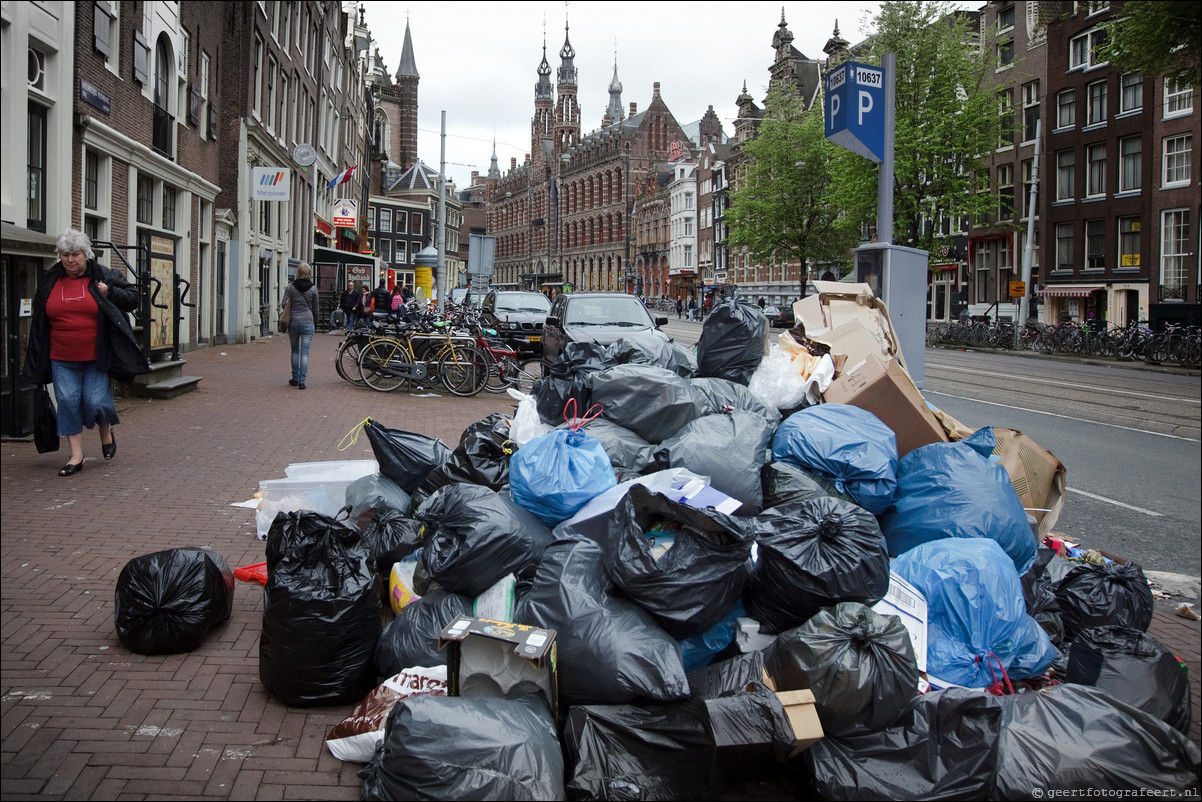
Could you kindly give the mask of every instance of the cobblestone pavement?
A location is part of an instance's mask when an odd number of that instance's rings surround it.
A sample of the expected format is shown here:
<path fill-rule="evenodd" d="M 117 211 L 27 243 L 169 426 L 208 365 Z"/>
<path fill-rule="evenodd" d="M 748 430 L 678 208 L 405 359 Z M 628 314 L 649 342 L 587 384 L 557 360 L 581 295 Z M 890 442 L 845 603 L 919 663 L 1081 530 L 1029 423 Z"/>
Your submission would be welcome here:
<path fill-rule="evenodd" d="M 319 333 L 314 340 L 307 390 L 291 388 L 287 339 L 278 336 L 246 344 L 218 346 L 187 354 L 185 373 L 204 377 L 197 391 L 172 400 L 121 398 L 116 459 L 103 461 L 96 432 L 85 432 L 85 469 L 74 477 L 58 478 L 66 453 L 38 455 L 31 442 L 0 443 L 0 570 L 3 576 L 0 597 L 0 775 L 3 799 L 358 799 L 358 765 L 340 763 L 324 748 L 324 735 L 352 706 L 292 709 L 268 696 L 258 678 L 258 645 L 262 612 L 262 586 L 237 581 L 232 618 L 192 653 L 162 656 L 133 655 L 117 639 L 113 623 L 113 592 L 120 569 L 133 557 L 170 547 L 197 546 L 216 550 L 234 567 L 264 560 L 264 544 L 255 538 L 254 510 L 233 505 L 251 498 L 260 480 L 282 477 L 288 463 L 372 457 L 365 435 L 340 451 L 345 435 L 368 416 L 387 426 L 435 435 L 454 445 L 465 427 L 491 413 L 513 409 L 511 398 L 484 393 L 471 399 L 374 392 L 339 380 L 332 364 L 338 337 Z M 1189 663 L 1194 705 L 1192 738 L 1199 740 L 1199 625 L 1158 611 L 1151 632 Z M 800 789 L 776 782 L 726 798 L 792 798 Z"/>

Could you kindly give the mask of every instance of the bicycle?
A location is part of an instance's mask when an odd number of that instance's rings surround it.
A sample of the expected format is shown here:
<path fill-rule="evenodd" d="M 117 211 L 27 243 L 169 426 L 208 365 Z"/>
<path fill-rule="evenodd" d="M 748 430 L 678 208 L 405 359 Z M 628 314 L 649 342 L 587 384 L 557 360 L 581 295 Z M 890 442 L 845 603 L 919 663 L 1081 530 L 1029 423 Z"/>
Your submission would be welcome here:
<path fill-rule="evenodd" d="M 374 338 L 361 349 L 358 366 L 364 383 L 376 391 L 390 392 L 407 383 L 438 382 L 453 395 L 467 397 L 480 393 L 488 379 L 488 357 L 476 346 L 474 338 L 455 334 L 445 321 L 436 321 L 429 327 L 435 331 L 424 331 L 418 326 L 407 327 L 394 334 Z"/>

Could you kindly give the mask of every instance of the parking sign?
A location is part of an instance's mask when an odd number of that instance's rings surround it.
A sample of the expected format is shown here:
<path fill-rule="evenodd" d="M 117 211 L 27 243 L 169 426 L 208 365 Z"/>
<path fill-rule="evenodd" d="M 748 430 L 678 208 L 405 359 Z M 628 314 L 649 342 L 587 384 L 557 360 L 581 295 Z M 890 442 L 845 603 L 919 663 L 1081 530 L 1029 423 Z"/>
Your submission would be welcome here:
<path fill-rule="evenodd" d="M 826 76 L 824 106 L 825 136 L 828 140 L 877 163 L 882 163 L 884 156 L 885 102 L 885 76 L 882 68 L 853 62 L 845 62 Z"/>

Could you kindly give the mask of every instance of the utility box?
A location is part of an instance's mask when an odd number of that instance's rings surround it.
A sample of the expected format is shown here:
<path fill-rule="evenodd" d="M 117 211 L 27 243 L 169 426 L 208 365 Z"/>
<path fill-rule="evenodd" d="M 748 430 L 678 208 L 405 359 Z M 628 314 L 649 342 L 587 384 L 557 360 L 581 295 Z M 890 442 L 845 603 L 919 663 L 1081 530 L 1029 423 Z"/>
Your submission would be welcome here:
<path fill-rule="evenodd" d="M 888 309 L 889 317 L 897 334 L 906 368 L 917 388 L 923 389 L 925 379 L 926 315 L 928 260 L 928 251 L 883 243 L 870 243 L 853 250 L 856 282 L 868 284 L 875 296 L 883 300 Z"/>

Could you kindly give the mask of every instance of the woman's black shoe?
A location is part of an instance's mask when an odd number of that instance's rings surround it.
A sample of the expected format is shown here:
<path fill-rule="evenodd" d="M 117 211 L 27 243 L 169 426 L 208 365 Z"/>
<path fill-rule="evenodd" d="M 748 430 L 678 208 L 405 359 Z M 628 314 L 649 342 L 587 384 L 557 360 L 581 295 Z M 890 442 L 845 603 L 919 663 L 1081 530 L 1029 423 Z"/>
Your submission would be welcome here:
<path fill-rule="evenodd" d="M 295 387 L 298 386 L 298 381 L 294 379 L 290 379 L 288 384 Z"/>
<path fill-rule="evenodd" d="M 66 477 L 71 476 L 79 472 L 83 469 L 83 462 L 76 464 L 69 463 L 59 470 L 58 475 L 61 477 Z"/>
<path fill-rule="evenodd" d="M 109 444 L 102 444 L 102 453 L 105 460 L 112 460 L 116 452 L 115 431 L 111 431 L 110 435 L 112 442 Z"/>

